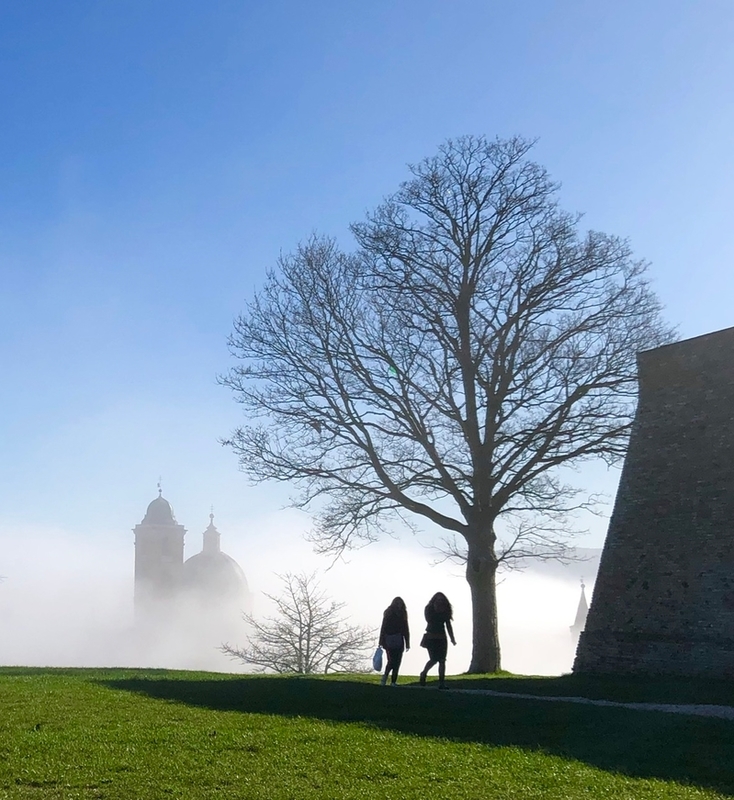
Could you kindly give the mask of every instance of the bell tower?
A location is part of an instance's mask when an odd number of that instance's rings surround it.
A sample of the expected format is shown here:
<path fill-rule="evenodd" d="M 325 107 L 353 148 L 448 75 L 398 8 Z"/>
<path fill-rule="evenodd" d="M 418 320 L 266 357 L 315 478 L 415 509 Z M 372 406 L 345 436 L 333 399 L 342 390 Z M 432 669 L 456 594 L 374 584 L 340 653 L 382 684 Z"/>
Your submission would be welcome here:
<path fill-rule="evenodd" d="M 135 537 L 135 614 L 137 622 L 147 618 L 164 616 L 173 611 L 173 606 L 181 586 L 182 578 L 185 528 L 177 523 L 171 505 L 163 498 L 159 484 L 159 496 L 149 504 L 144 519 L 133 530 Z"/>

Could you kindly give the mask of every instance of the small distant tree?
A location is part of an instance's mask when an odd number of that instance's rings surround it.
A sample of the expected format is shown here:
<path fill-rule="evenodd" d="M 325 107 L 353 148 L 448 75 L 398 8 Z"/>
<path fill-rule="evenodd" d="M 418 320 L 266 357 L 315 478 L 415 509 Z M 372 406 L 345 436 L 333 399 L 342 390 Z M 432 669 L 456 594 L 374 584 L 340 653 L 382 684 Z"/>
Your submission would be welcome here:
<path fill-rule="evenodd" d="M 367 628 L 351 624 L 342 613 L 346 603 L 333 601 L 321 587 L 315 574 L 286 574 L 279 576 L 283 584 L 283 592 L 280 596 L 266 595 L 276 606 L 276 615 L 261 622 L 248 613 L 242 616 L 251 629 L 247 645 L 241 648 L 227 644 L 222 645 L 221 650 L 231 657 L 254 667 L 261 672 L 309 674 L 364 671 L 375 632 Z"/>

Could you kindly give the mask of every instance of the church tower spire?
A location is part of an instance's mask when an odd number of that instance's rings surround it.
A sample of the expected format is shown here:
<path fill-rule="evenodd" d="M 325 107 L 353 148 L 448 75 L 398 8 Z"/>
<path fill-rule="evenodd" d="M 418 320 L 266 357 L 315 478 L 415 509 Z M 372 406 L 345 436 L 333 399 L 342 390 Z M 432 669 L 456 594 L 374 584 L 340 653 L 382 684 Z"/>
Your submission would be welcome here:
<path fill-rule="evenodd" d="M 209 554 L 219 553 L 221 551 L 220 538 L 220 534 L 216 527 L 213 525 L 214 513 L 213 515 L 213 509 L 209 516 L 210 522 L 203 534 L 203 545 L 202 552 Z"/>
<path fill-rule="evenodd" d="M 581 579 L 581 593 L 574 623 L 570 628 L 571 633 L 575 641 L 577 642 L 581 633 L 584 629 L 588 612 L 588 605 L 585 593 L 585 585 L 582 577 Z"/>

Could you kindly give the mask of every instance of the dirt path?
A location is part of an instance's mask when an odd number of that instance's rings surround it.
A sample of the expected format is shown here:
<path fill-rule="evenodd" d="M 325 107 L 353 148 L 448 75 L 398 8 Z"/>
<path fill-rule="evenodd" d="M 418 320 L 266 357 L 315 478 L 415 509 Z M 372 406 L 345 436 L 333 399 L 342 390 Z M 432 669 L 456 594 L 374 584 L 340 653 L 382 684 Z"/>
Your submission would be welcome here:
<path fill-rule="evenodd" d="M 730 720 L 734 720 L 734 707 L 730 706 L 703 704 L 676 704 L 621 702 L 604 700 L 597 700 L 580 697 L 566 696 L 547 696 L 531 694 L 496 691 L 492 690 L 451 688 L 451 693 L 481 694 L 483 695 L 524 700 L 573 703 L 598 706 L 624 708 L 635 710 L 652 711 L 681 714 L 714 717 Z"/>

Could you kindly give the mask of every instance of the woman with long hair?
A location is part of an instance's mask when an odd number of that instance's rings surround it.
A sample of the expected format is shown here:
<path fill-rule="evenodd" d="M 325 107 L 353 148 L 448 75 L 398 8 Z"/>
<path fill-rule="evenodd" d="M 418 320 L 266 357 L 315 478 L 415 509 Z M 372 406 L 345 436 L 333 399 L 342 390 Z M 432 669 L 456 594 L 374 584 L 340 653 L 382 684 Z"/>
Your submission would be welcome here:
<path fill-rule="evenodd" d="M 445 689 L 445 666 L 448 646 L 447 639 L 447 633 L 453 645 L 456 645 L 452 624 L 453 613 L 451 605 L 447 597 L 439 591 L 430 600 L 425 609 L 425 617 L 427 624 L 426 631 L 420 645 L 427 648 L 429 659 L 419 677 L 421 687 L 425 685 L 428 671 L 438 662 L 439 668 L 439 689 Z"/>
<path fill-rule="evenodd" d="M 384 613 L 379 638 L 379 644 L 385 649 L 387 656 L 387 662 L 384 674 L 381 679 L 381 685 L 385 686 L 391 673 L 391 685 L 396 685 L 399 671 L 404 651 L 410 650 L 410 637 L 406 605 L 401 597 L 395 597 Z"/>

